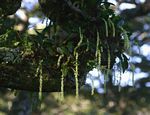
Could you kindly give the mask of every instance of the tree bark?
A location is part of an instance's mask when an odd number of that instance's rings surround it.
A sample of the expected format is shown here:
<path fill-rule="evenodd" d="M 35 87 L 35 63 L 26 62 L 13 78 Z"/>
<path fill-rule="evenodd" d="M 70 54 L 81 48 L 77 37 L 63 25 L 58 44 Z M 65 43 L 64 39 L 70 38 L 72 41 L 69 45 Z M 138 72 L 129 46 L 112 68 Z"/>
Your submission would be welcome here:
<path fill-rule="evenodd" d="M 24 69 L 23 65 L 14 66 L 12 65 L 0 65 L 0 87 L 15 89 L 22 90 L 35 91 L 39 91 L 39 78 L 37 77 L 32 77 L 35 76 L 34 73 L 31 73 L 32 70 L 28 70 L 27 72 L 23 71 L 27 69 Z M 45 79 L 47 80 L 43 80 L 43 84 L 42 91 L 45 92 L 59 92 L 60 90 L 60 79 Z M 19 69 L 20 68 L 22 69 Z"/>

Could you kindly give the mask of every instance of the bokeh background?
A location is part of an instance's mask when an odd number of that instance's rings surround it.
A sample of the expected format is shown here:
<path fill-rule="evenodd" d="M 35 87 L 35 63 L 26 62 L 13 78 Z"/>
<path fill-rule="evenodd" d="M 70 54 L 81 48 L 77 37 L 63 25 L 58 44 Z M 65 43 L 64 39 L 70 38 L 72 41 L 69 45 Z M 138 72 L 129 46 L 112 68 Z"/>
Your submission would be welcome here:
<path fill-rule="evenodd" d="M 112 3 L 116 5 L 111 7 L 117 12 L 115 13 L 122 16 L 122 23 L 124 23 L 128 26 L 128 30 L 127 30 L 130 34 L 130 43 L 131 47 L 126 53 L 130 60 L 130 66 L 128 70 L 123 74 L 122 72 L 121 79 L 118 74 L 118 78 L 116 77 L 111 88 L 108 87 L 109 94 L 104 94 L 103 83 L 103 75 L 95 69 L 91 70 L 87 76 L 86 85 L 82 87 L 80 94 L 80 99 L 76 101 L 74 96 L 70 94 L 65 96 L 64 102 L 59 101 L 60 96 L 59 93 L 44 93 L 42 101 L 38 101 L 38 93 L 33 92 L 21 91 L 16 91 L 8 89 L 0 88 L 0 115 L 31 115 L 29 114 L 36 115 L 149 115 L 150 109 L 150 47 L 150 0 L 107 0 Z M 21 7 L 15 14 L 10 17 L 17 19 L 18 23 L 14 28 L 19 31 L 23 31 L 27 30 L 28 34 L 35 34 L 34 29 L 43 29 L 49 21 L 43 14 L 41 11 L 37 0 L 23 0 Z M 95 94 L 91 96 L 91 86 L 94 86 L 95 90 Z M 101 76 L 99 79 L 99 73 Z M 19 111 L 24 110 L 25 112 Z M 117 77 L 117 71 L 116 74 Z M 32 111 L 32 113 L 29 112 Z"/>

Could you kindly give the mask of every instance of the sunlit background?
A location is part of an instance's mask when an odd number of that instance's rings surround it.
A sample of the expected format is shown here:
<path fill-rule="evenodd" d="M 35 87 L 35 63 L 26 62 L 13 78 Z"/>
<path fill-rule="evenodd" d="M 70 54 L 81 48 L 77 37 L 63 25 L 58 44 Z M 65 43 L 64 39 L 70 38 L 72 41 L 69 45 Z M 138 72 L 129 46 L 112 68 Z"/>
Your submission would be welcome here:
<path fill-rule="evenodd" d="M 67 101 L 64 103 L 59 103 L 60 94 L 55 93 L 47 94 L 43 93 L 44 98 L 41 105 L 41 109 L 34 110 L 35 114 L 32 115 L 93 115 L 111 115 L 109 113 L 114 112 L 112 115 L 116 115 L 115 112 L 116 110 L 118 115 L 133 115 L 129 113 L 122 114 L 121 112 L 126 111 L 139 113 L 135 115 L 149 115 L 150 110 L 147 113 L 146 111 L 149 106 L 150 109 L 149 103 L 150 103 L 149 98 L 150 94 L 148 93 L 150 86 L 150 81 L 147 80 L 144 85 L 147 89 L 142 90 L 139 88 L 143 87 L 137 81 L 144 78 L 148 78 L 150 75 L 150 39 L 149 41 L 150 35 L 150 17 L 149 13 L 147 17 L 139 17 L 135 20 L 131 20 L 130 27 L 132 27 L 132 31 L 130 38 L 131 48 L 129 49 L 131 52 L 127 51 L 125 54 L 129 59 L 130 62 L 129 67 L 124 73 L 120 73 L 119 69 L 114 65 L 113 69 L 117 71 L 112 72 L 113 83 L 117 88 L 118 92 L 114 92 L 105 97 L 103 85 L 104 85 L 104 74 L 100 71 L 95 68 L 88 73 L 85 85 L 90 93 L 88 91 L 84 95 L 84 99 L 81 94 L 80 103 L 74 103 L 75 99 L 69 95 L 65 97 Z M 42 14 L 35 14 L 29 12 L 34 12 L 34 9 L 39 10 L 38 0 L 23 0 L 21 7 L 15 14 L 9 17 L 17 16 L 23 22 L 30 22 L 27 28 L 29 34 L 36 34 L 35 29 L 39 30 L 45 28 L 48 24 L 51 21 Z M 8 111 L 13 107 L 14 100 L 24 101 L 20 102 L 18 107 L 26 104 L 24 100 L 19 99 L 18 94 L 14 91 L 2 89 L 0 93 L 0 115 L 7 115 Z M 135 4 L 127 3 L 123 3 L 119 4 L 116 0 L 107 0 L 115 5 L 111 7 L 115 10 L 116 14 L 120 14 L 122 10 L 135 8 L 136 6 Z M 33 96 L 33 98 L 26 101 L 30 104 L 37 105 L 37 93 L 31 93 L 29 97 Z M 25 27 L 20 23 L 14 27 L 16 30 L 20 31 Z M 97 92 L 93 97 L 91 95 L 91 87 L 94 87 Z M 134 0 L 137 4 L 146 2 L 144 0 Z M 122 88 L 128 87 L 129 85 L 129 89 L 125 92 Z M 116 59 L 116 64 L 120 61 L 117 57 Z M 24 95 L 29 94 L 29 92 L 24 92 L 23 90 Z M 83 87 L 85 91 L 85 87 L 83 86 Z M 122 93 L 117 93 L 120 91 Z M 88 97 L 90 94 L 90 98 Z M 129 1 L 131 0 L 126 0 Z M 113 90 L 114 86 L 112 89 Z"/>
<path fill-rule="evenodd" d="M 148 73 L 144 72 L 142 72 L 140 68 L 131 67 L 131 66 L 135 66 L 131 64 L 134 63 L 141 63 L 142 61 L 142 59 L 138 56 L 131 56 L 127 54 L 125 54 L 129 57 L 130 63 L 129 70 L 132 68 L 132 71 L 125 71 L 124 73 L 120 73 L 120 71 L 115 71 L 115 73 L 113 75 L 114 81 L 113 81 L 115 85 L 119 85 L 119 87 L 132 86 L 137 85 L 133 83 L 142 78 L 148 77 Z M 96 88 L 99 93 L 103 93 L 104 91 L 105 90 L 101 87 L 104 83 L 104 75 L 96 69 L 94 67 L 93 70 L 89 72 L 88 76 L 87 74 L 86 84 L 88 84 L 91 86 Z M 43 29 L 49 23 L 49 19 L 45 17 L 46 18 L 40 18 L 35 15 L 36 16 L 32 15 L 34 16 L 29 17 L 28 21 L 29 21 L 28 31 L 30 34 L 34 34 L 34 29 Z M 143 56 L 149 60 L 150 60 L 150 46 L 149 44 L 145 44 L 140 47 L 138 46 L 133 46 L 132 49 L 133 51 L 143 55 Z M 112 3 L 116 6 L 116 14 L 119 14 L 120 11 L 127 9 L 135 8 L 136 6 L 133 4 L 127 3 L 123 3 L 117 7 L 117 2 L 114 0 L 107 0 Z M 27 9 L 27 11 L 31 11 L 38 3 L 38 0 L 23 0 L 21 7 Z M 22 20 L 27 20 L 27 16 L 25 11 L 23 10 L 25 9 L 19 9 L 16 13 L 17 16 Z M 141 33 L 135 32 L 134 34 L 133 32 L 130 38 L 131 39 L 138 35 L 138 39 L 141 40 L 142 38 L 146 36 L 150 36 L 150 34 L 149 34 L 145 32 Z M 143 28 L 146 30 L 144 31 L 149 31 L 150 27 L 146 22 L 143 26 Z M 146 1 L 144 0 L 136 0 L 136 3 L 143 3 Z M 150 82 L 149 82 L 145 85 L 148 87 L 150 87 Z M 116 59 L 116 62 L 119 62 L 119 59 Z M 18 26 L 18 29 L 21 29 L 21 27 Z M 137 86 L 134 87 L 138 87 L 138 84 Z"/>

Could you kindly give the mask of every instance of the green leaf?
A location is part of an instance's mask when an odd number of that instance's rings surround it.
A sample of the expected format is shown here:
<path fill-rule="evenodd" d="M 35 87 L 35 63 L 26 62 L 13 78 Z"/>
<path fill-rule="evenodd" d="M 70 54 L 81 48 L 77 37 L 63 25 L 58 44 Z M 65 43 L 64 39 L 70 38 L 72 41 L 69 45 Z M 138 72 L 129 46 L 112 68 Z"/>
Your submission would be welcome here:
<path fill-rule="evenodd" d="M 67 47 L 70 52 L 73 52 L 73 46 L 72 42 L 68 42 Z"/>
<path fill-rule="evenodd" d="M 122 66 L 123 70 L 123 74 L 127 68 L 128 70 L 128 60 L 129 60 L 124 53 L 123 55 L 122 53 L 123 59 Z"/>
<path fill-rule="evenodd" d="M 123 73 L 124 73 L 127 68 L 128 70 L 128 60 L 129 60 L 125 54 L 122 54 L 118 55 L 118 57 L 120 60 L 121 65 Z"/>

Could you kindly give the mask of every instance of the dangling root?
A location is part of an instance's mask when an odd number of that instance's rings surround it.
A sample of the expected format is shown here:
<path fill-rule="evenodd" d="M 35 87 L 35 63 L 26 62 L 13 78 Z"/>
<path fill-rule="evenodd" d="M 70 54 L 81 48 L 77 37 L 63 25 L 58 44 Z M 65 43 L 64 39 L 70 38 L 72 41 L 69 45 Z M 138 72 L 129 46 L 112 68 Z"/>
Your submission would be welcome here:
<path fill-rule="evenodd" d="M 74 73 L 75 77 L 76 91 L 76 97 L 78 100 L 79 94 L 79 90 L 78 77 L 78 53 L 76 51 L 75 56 L 75 69 Z"/>
<path fill-rule="evenodd" d="M 83 35 L 81 31 L 81 28 L 79 28 L 79 31 L 80 39 L 77 45 L 74 49 L 75 63 L 75 69 L 73 69 L 75 78 L 76 90 L 76 97 L 78 100 L 79 94 L 79 89 L 78 76 L 79 75 L 78 70 L 78 66 L 79 66 L 78 62 L 79 52 L 78 54 L 77 49 L 81 46 L 83 39 Z"/>
<path fill-rule="evenodd" d="M 61 66 L 61 74 L 62 72 L 61 77 L 61 88 L 60 97 L 60 101 L 63 101 L 64 99 L 64 79 L 67 74 L 68 73 L 67 66 L 70 60 L 70 57 L 68 57 L 66 62 Z"/>
<path fill-rule="evenodd" d="M 108 37 L 108 25 L 107 21 L 103 18 L 103 20 L 105 24 L 106 37 Z"/>
<path fill-rule="evenodd" d="M 37 71 L 39 74 L 40 79 L 39 82 L 40 82 L 39 85 L 39 100 L 43 99 L 42 98 L 42 90 L 43 82 L 42 69 L 42 65 L 43 61 L 42 59 L 39 63 L 39 67 L 38 67 Z"/>
<path fill-rule="evenodd" d="M 61 88 L 60 97 L 61 95 L 60 100 L 63 101 L 64 99 L 64 77 L 65 77 L 64 73 L 64 69 L 61 69 L 62 74 L 61 77 Z"/>
<path fill-rule="evenodd" d="M 114 24 L 111 19 L 108 19 L 109 22 L 112 28 L 112 34 L 114 38 L 115 36 L 115 28 Z"/>

